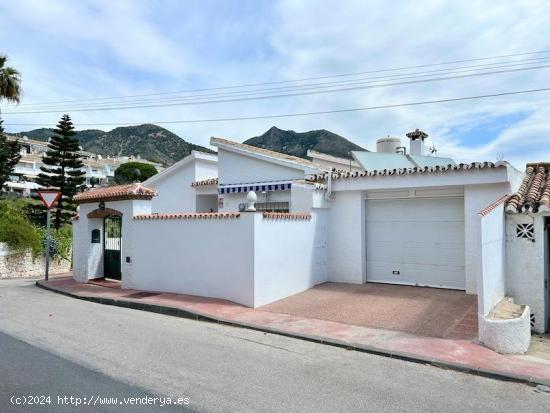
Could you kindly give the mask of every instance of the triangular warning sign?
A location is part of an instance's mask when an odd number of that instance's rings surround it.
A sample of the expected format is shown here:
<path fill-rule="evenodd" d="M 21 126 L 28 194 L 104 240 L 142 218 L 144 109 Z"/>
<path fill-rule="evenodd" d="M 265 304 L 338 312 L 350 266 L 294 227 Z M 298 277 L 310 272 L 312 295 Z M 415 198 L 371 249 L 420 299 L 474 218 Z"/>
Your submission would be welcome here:
<path fill-rule="evenodd" d="M 59 198 L 62 192 L 58 191 L 48 190 L 44 190 L 42 191 L 38 191 L 38 194 L 41 200 L 45 207 L 49 209 L 52 208 Z"/>

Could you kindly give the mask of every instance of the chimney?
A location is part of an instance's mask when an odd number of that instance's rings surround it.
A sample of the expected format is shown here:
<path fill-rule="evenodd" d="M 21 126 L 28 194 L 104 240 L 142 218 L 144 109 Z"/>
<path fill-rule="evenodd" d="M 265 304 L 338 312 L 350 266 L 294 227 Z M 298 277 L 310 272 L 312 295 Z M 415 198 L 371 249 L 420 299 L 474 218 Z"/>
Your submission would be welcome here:
<path fill-rule="evenodd" d="M 424 155 L 424 141 L 428 136 L 428 134 L 418 129 L 415 130 L 406 134 L 406 135 L 410 140 L 410 151 L 409 151 L 411 155 Z"/>

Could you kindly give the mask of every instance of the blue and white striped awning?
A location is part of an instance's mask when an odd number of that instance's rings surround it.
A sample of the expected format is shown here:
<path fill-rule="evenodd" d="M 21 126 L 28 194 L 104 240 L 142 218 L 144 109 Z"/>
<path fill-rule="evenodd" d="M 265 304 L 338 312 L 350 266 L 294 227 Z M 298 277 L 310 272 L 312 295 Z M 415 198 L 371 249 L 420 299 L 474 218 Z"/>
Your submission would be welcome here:
<path fill-rule="evenodd" d="M 219 184 L 218 189 L 219 194 L 236 193 L 247 193 L 250 191 L 260 192 L 267 191 L 290 190 L 292 185 L 292 181 L 276 181 L 272 182 L 258 182 L 254 183 L 232 184 Z"/>

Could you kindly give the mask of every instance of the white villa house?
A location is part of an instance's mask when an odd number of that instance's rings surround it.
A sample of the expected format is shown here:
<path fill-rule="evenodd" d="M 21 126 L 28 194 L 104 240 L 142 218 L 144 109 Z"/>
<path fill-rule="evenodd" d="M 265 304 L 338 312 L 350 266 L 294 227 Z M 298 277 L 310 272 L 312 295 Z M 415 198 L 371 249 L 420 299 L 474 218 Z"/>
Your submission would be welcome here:
<path fill-rule="evenodd" d="M 142 184 L 88 190 L 76 196 L 80 217 L 74 220 L 74 278 L 82 282 L 101 277 L 121 278 L 123 288 L 182 293 L 230 300 L 251 307 L 261 306 L 329 281 L 359 284 L 373 282 L 463 290 L 478 297 L 479 339 L 499 351 L 525 351 L 528 344 L 530 311 L 535 332 L 548 332 L 548 230 L 550 211 L 550 174 L 548 165 L 530 165 L 524 175 L 505 161 L 458 164 L 451 159 L 424 155 L 424 133 L 418 130 L 408 134 L 410 150 L 405 149 L 398 138 L 379 139 L 376 152 L 354 152 L 352 161 L 310 151 L 311 161 L 214 137 L 210 143 L 218 149 L 217 155 L 195 152 Z M 493 309 L 508 296 L 523 306 L 517 318 L 510 320 L 492 316 Z"/>

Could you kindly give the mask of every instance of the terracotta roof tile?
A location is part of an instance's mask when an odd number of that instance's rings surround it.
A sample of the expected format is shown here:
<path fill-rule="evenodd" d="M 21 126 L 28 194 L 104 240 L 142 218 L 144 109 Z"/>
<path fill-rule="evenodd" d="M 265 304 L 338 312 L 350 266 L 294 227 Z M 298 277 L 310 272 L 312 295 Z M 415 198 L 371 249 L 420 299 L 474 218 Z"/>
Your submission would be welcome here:
<path fill-rule="evenodd" d="M 146 187 L 139 183 L 132 183 L 134 184 L 120 185 L 116 186 L 92 189 L 82 192 L 81 192 L 74 196 L 73 200 L 78 203 L 85 203 L 101 201 L 111 201 L 133 199 L 151 199 L 157 194 L 154 190 Z"/>
<path fill-rule="evenodd" d="M 512 213 L 529 212 L 550 212 L 550 163 L 539 163 L 535 164 L 527 164 L 526 169 L 525 176 L 517 192 L 510 197 L 506 204 L 506 212 Z"/>
<path fill-rule="evenodd" d="M 214 213 L 164 213 L 142 214 L 137 215 L 132 218 L 135 220 L 158 220 L 181 219 L 225 219 L 240 218 L 240 212 L 216 212 Z"/>
<path fill-rule="evenodd" d="M 450 164 L 446 166 L 437 165 L 435 166 L 415 167 L 411 168 L 391 169 L 376 170 L 359 172 L 339 171 L 332 171 L 332 180 L 378 176 L 395 175 L 421 174 L 443 172 L 463 170 L 486 169 L 502 167 L 505 167 L 509 165 L 506 161 L 500 161 L 495 163 L 491 162 L 476 162 L 468 164 L 462 163 L 454 165 Z M 320 182 L 324 182 L 328 177 L 328 173 L 321 174 L 314 174 L 309 176 L 309 181 Z"/>
<path fill-rule="evenodd" d="M 311 218 L 311 214 L 309 213 L 301 212 L 287 213 L 267 212 L 263 212 L 263 217 L 264 219 L 291 220 L 310 220 Z"/>
<path fill-rule="evenodd" d="M 191 183 L 191 186 L 194 187 L 203 186 L 214 185 L 218 185 L 218 178 L 216 177 L 217 178 L 212 178 L 201 180 L 195 181 Z"/>

